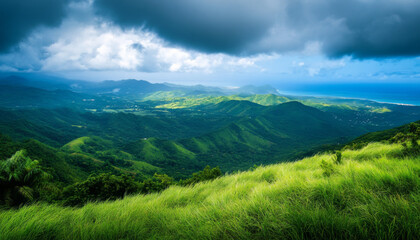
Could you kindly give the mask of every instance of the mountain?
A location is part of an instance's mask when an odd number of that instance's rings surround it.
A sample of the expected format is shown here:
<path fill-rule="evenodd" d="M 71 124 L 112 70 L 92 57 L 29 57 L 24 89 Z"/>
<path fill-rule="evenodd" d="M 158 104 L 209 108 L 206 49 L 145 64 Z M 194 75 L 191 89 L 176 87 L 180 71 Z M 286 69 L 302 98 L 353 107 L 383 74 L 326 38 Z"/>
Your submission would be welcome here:
<path fill-rule="evenodd" d="M 399 127 L 394 128 L 381 131 L 373 132 L 365 134 L 356 138 L 348 144 L 351 145 L 349 146 L 356 144 L 366 144 L 372 142 L 388 141 L 389 140 L 397 134 L 400 133 L 405 134 L 409 134 L 411 126 L 416 124 L 420 125 L 420 121 L 419 121 L 412 123 L 403 125 Z"/>
<path fill-rule="evenodd" d="M 243 116 L 250 116 L 257 115 L 261 113 L 265 107 L 259 104 L 244 100 L 231 100 L 227 101 L 223 101 L 217 104 L 211 104 L 203 107 L 202 110 L 205 111 L 213 113 L 226 115 Z"/>
<path fill-rule="evenodd" d="M 134 155 L 143 161 L 167 169 L 175 174 L 181 174 L 180 169 L 186 172 L 202 169 L 204 165 L 220 166 L 223 171 L 230 171 L 236 169 L 247 169 L 255 164 L 265 164 L 293 160 L 313 148 L 319 147 L 325 144 L 330 144 L 344 141 L 350 137 L 355 136 L 360 132 L 356 129 L 351 129 L 345 126 L 338 124 L 332 115 L 296 102 L 290 102 L 270 107 L 266 107 L 244 101 L 221 102 L 218 106 L 222 109 L 228 105 L 229 109 L 236 112 L 243 113 L 248 110 L 256 114 L 255 116 L 247 116 L 216 131 L 197 137 L 172 141 L 168 140 L 145 139 L 125 145 L 124 150 Z"/>
<path fill-rule="evenodd" d="M 24 74 L 18 75 L 11 75 L 0 78 L 0 85 L 15 86 L 30 87 L 37 88 L 50 91 L 59 90 L 71 90 L 71 85 L 80 82 L 75 80 L 70 80 L 61 78 L 42 75 L 38 75 L 30 74 L 32 75 Z"/>
<path fill-rule="evenodd" d="M 117 150 L 112 142 L 94 136 L 78 138 L 68 143 L 61 148 L 55 148 L 47 145 L 36 140 L 30 139 L 22 141 L 15 141 L 4 135 L 0 134 L 0 161 L 10 157 L 17 151 L 23 149 L 31 159 L 39 161 L 43 169 L 53 176 L 52 180 L 58 184 L 70 184 L 84 180 L 90 175 L 106 172 L 117 174 L 130 174 L 140 180 L 153 176 L 154 173 L 161 172 L 161 169 L 144 162 L 140 161 L 127 153 Z"/>
<path fill-rule="evenodd" d="M 0 107 L 7 108 L 13 108 L 17 109 L 24 108 L 46 108 L 69 107 L 83 109 L 90 108 L 94 109 L 98 108 L 102 108 L 110 104 L 111 100 L 98 96 L 94 96 L 85 94 L 81 94 L 66 90 L 46 90 L 38 88 L 17 85 L 13 86 L 8 85 L 0 86 Z M 118 100 L 114 101 L 118 103 Z"/>
<path fill-rule="evenodd" d="M 99 164 L 91 159 L 75 156 L 60 153 L 58 150 L 40 142 L 32 139 L 21 142 L 12 141 L 10 138 L 0 134 L 0 159 L 3 160 L 12 156 L 17 151 L 23 149 L 27 152 L 27 154 L 31 159 L 38 160 L 43 168 L 47 170 L 53 177 L 54 181 L 62 182 L 68 184 L 85 179 L 89 174 L 95 171 L 101 171 L 102 164 Z"/>
<path fill-rule="evenodd" d="M 39 237 L 53 239 L 205 239 L 410 239 L 419 239 L 418 224 L 420 220 L 419 199 L 420 189 L 419 165 L 418 157 L 395 158 L 395 153 L 399 153 L 403 150 L 400 144 L 394 145 L 375 143 L 358 150 L 346 150 L 342 152 L 342 162 L 338 164 L 333 163 L 333 156 L 329 154 L 321 154 L 292 163 L 285 163 L 262 167 L 249 171 L 226 175 L 215 180 L 185 187 L 175 186 L 156 194 L 127 196 L 122 200 L 99 203 L 90 203 L 81 208 L 62 207 L 58 205 L 35 204 L 16 210 L 0 211 L 0 231 L 4 239 L 38 239 Z"/>
<path fill-rule="evenodd" d="M 213 131 L 228 124 L 237 119 L 236 117 L 223 118 L 219 116 L 172 116 L 168 117 L 162 116 L 144 116 L 127 113 L 97 113 L 87 112 L 69 108 L 61 108 L 57 109 L 30 109 L 12 110 L 0 109 L 0 133 L 6 134 L 18 140 L 33 138 L 58 148 L 76 138 L 92 135 L 110 139 L 115 142 L 126 142 L 133 141 L 144 138 L 157 137 L 164 139 L 173 139 L 186 138 L 203 134 Z"/>
<path fill-rule="evenodd" d="M 183 178 L 207 165 L 219 166 L 225 171 L 247 169 L 255 164 L 264 164 L 295 160 L 299 157 L 316 152 L 324 148 L 331 148 L 330 144 L 343 143 L 351 138 L 367 132 L 365 125 L 354 122 L 350 124 L 343 120 L 346 115 L 321 110 L 292 101 L 278 105 L 264 106 L 247 101 L 231 100 L 199 107 L 193 112 L 161 116 L 142 116 L 124 113 L 93 113 L 67 109 L 46 109 L 0 110 L 0 114 L 5 117 L 0 119 L 0 132 L 19 140 L 32 138 L 57 148 L 83 137 L 97 136 L 114 144 L 110 148 L 114 155 L 122 155 L 117 151 L 125 151 L 138 161 L 146 162 L 159 168 L 177 178 Z M 102 144 L 87 144 L 91 152 L 81 151 L 86 155 L 93 157 L 104 151 Z M 89 143 L 96 142 L 95 138 L 91 138 Z M 371 113 L 375 115 L 382 115 L 378 113 Z"/>
<path fill-rule="evenodd" d="M 173 89 L 165 84 L 155 84 L 142 80 L 126 79 L 128 80 L 124 80 L 114 81 L 110 80 L 98 82 L 81 82 L 77 84 L 72 84 L 72 90 L 74 91 L 92 94 L 110 94 L 128 97 L 142 96 L 145 94 L 154 92 L 159 91 L 168 91 Z"/>
<path fill-rule="evenodd" d="M 282 96 L 271 94 L 265 94 L 251 95 L 247 94 L 237 95 L 229 95 L 225 96 L 208 94 L 203 94 L 191 96 L 183 95 L 178 92 L 171 91 L 169 92 L 157 92 L 153 94 L 149 95 L 142 100 L 147 101 L 156 101 L 160 103 L 165 103 L 156 106 L 156 108 L 177 109 L 190 108 L 194 108 L 199 109 L 203 107 L 205 111 L 205 108 L 212 105 L 227 101 L 237 100 L 238 101 L 247 101 L 266 106 L 275 105 L 286 102 L 291 101 L 293 99 Z"/>
<path fill-rule="evenodd" d="M 121 80 L 87 81 L 64 79 L 63 78 L 40 75 L 20 74 L 22 75 L 11 75 L 0 78 L 0 86 L 29 87 L 50 91 L 59 90 L 65 90 L 92 95 L 106 95 L 117 96 L 126 98 L 139 100 L 151 94 L 158 92 L 178 92 L 178 96 L 192 96 L 203 95 L 220 96 L 238 94 L 278 94 L 277 90 L 270 86 L 254 86 L 250 85 L 237 88 L 224 88 L 200 85 L 187 86 L 167 83 L 151 83 L 145 80 L 127 79 Z"/>
<path fill-rule="evenodd" d="M 22 77 L 16 76 L 7 76 L 9 77 L 1 78 L 0 81 L 0 85 L 13 86 L 28 86 L 30 85 L 30 81 Z"/>
<path fill-rule="evenodd" d="M 235 94 L 248 94 L 252 95 L 257 94 L 278 94 L 278 90 L 273 87 L 268 85 L 260 86 L 247 85 L 235 89 L 231 89 L 231 91 Z"/>

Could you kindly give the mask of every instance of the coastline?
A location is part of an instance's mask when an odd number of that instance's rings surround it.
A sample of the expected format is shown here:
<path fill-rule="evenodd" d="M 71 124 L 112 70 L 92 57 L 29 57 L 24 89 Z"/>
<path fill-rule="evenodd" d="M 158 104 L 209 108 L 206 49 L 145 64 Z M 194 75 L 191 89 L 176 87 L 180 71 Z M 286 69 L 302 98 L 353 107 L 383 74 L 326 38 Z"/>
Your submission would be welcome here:
<path fill-rule="evenodd" d="M 370 98 L 355 97 L 343 96 L 331 95 L 319 94 L 310 92 L 304 93 L 306 92 L 283 91 L 280 91 L 278 88 L 277 91 L 280 95 L 286 96 L 297 97 L 307 97 L 320 98 L 341 99 L 354 100 L 369 101 L 381 104 L 390 104 L 404 106 L 420 106 L 420 98 L 418 101 L 419 103 L 417 104 L 404 102 L 404 99 L 400 102 L 396 102 L 392 100 L 389 101 L 381 99 L 382 100 Z"/>

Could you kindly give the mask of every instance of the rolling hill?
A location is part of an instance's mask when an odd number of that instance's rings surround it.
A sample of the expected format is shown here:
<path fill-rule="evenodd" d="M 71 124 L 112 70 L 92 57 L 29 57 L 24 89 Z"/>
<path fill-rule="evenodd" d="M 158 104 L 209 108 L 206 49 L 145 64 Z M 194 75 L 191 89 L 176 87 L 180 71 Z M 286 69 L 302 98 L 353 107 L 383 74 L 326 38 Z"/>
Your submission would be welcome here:
<path fill-rule="evenodd" d="M 398 133 L 401 133 L 406 134 L 410 132 L 410 128 L 412 124 L 411 122 L 410 124 L 406 124 L 399 127 L 385 130 L 381 131 L 368 133 L 358 137 L 353 140 L 349 143 L 349 145 L 356 144 L 361 144 L 365 143 L 366 144 L 372 142 L 386 141 L 391 139 L 393 137 Z M 416 122 L 412 122 L 415 124 L 420 124 L 420 120 Z"/>
<path fill-rule="evenodd" d="M 0 134 L 0 160 L 6 159 L 12 156 L 17 150 L 24 150 L 29 158 L 39 161 L 43 169 L 53 176 L 53 181 L 57 183 L 68 184 L 84 180 L 90 175 L 107 172 L 115 174 L 128 174 L 135 177 L 140 180 L 154 175 L 154 173 L 163 171 L 161 169 L 145 162 L 140 161 L 128 153 L 116 149 L 112 142 L 94 136 L 78 138 L 68 143 L 61 148 L 54 148 L 38 141 L 31 139 L 20 142 L 14 141 L 8 137 Z"/>
<path fill-rule="evenodd" d="M 166 95 L 171 92 L 176 94 L 176 96 L 188 96 L 203 95 L 220 96 L 236 94 L 277 94 L 277 90 L 270 86 L 257 86 L 249 85 L 237 88 L 224 88 L 199 85 L 188 86 L 166 83 L 151 83 L 147 81 L 134 79 L 108 80 L 95 82 L 66 79 L 56 77 L 48 76 L 25 74 L 19 75 L 12 75 L 0 78 L 0 86 L 9 86 L 23 88 L 37 88 L 50 91 L 62 90 L 71 91 L 77 93 L 82 93 L 98 97 L 100 95 L 115 96 L 133 100 L 139 100 L 156 93 L 162 93 Z"/>
<path fill-rule="evenodd" d="M 141 116 L 128 113 L 93 113 L 67 108 L 60 108 L 58 109 L 24 109 L 20 110 L 0 109 L 0 133 L 8 135 L 18 140 L 33 138 L 55 147 L 60 147 L 74 139 L 85 136 L 92 135 L 97 136 L 111 140 L 115 142 L 126 142 L 133 141 L 144 138 L 157 137 L 164 139 L 174 139 L 191 137 L 200 135 L 217 129 L 224 126 L 238 118 L 223 118 L 219 116 L 187 116 L 183 115 L 178 117 Z"/>
<path fill-rule="evenodd" d="M 265 164 L 292 160 L 314 148 L 327 144 L 342 142 L 352 136 L 356 136 L 358 132 L 336 122 L 332 115 L 296 102 L 291 102 L 269 107 L 265 107 L 244 101 L 221 102 L 219 107 L 223 109 L 228 105 L 230 110 L 242 112 L 248 110 L 258 114 L 252 117 L 247 116 L 216 131 L 201 136 L 173 141 L 167 140 L 161 140 L 153 138 L 140 140 L 126 145 L 124 150 L 134 155 L 140 159 L 153 165 L 168 169 L 172 172 L 177 171 L 175 175 L 183 173 L 178 171 L 181 169 L 186 172 L 202 169 L 204 165 L 220 166 L 223 171 L 230 171 L 236 169 L 247 169 L 255 164 Z"/>
<path fill-rule="evenodd" d="M 32 87 L 18 86 L 0 86 L 0 107 L 7 108 L 13 108 L 17 109 L 24 108 L 44 108 L 71 107 L 80 109 L 91 108 L 100 108 L 108 104 L 110 100 L 102 97 L 76 93 L 68 90 L 52 90 L 50 91 Z"/>
<path fill-rule="evenodd" d="M 332 164 L 332 156 L 327 154 L 318 155 L 292 163 L 285 163 L 263 167 L 259 167 L 255 170 L 228 175 L 212 181 L 185 187 L 173 186 L 163 192 L 155 194 L 128 196 L 121 200 L 102 203 L 91 203 L 81 208 L 68 208 L 54 205 L 38 204 L 23 207 L 18 210 L 0 211 L 0 239 L 36 239 L 41 238 L 56 239 L 416 239 L 420 238 L 418 227 L 420 220 L 419 200 L 420 190 L 420 157 L 397 158 L 403 147 L 399 144 L 390 144 L 373 143 L 360 150 L 347 150 L 343 152 L 343 158 L 340 164 Z M 334 170 L 330 175 L 325 174 L 325 163 Z"/>

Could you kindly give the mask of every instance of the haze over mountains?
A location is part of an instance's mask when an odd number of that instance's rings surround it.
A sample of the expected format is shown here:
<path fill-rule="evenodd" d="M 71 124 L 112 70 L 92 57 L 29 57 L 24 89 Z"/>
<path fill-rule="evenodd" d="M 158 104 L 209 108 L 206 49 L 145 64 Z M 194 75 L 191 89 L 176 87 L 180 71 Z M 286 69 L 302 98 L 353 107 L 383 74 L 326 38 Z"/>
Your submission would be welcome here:
<path fill-rule="evenodd" d="M 152 83 L 142 80 L 132 80 L 89 82 L 58 79 L 33 80 L 15 76 L 0 79 L 0 103 L 2 118 L 0 122 L 0 131 L 18 141 L 32 138 L 57 149 L 56 151 L 104 161 L 103 151 L 112 151 L 117 160 L 110 165 L 138 174 L 145 174 L 142 170 L 126 163 L 125 157 L 129 156 L 128 160 L 152 166 L 177 178 L 181 178 L 201 169 L 206 165 L 220 166 L 223 171 L 243 170 L 255 165 L 294 160 L 322 149 L 332 148 L 364 133 L 394 127 L 420 119 L 420 107 L 380 103 L 366 100 L 325 98 L 280 95 L 275 88 L 268 86 L 246 86 L 238 88 L 207 87 L 202 85 L 186 86 L 162 83 Z"/>

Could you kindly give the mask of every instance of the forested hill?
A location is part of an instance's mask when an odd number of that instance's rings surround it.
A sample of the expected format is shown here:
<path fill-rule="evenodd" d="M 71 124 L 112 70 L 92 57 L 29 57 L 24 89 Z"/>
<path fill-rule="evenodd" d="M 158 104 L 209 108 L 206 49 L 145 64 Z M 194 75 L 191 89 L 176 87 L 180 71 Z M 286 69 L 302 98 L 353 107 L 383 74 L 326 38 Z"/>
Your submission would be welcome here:
<path fill-rule="evenodd" d="M 406 140 L 396 143 L 371 143 L 357 150 L 347 149 L 335 154 L 321 154 L 291 163 L 284 163 L 255 168 L 251 170 L 220 177 L 214 180 L 187 186 L 174 185 L 160 193 L 128 196 L 121 200 L 88 204 L 81 208 L 71 208 L 40 203 L 10 211 L 0 211 L 0 225 L 1 239 L 33 239 L 44 238 L 75 239 L 138 239 L 275 239 L 279 238 L 290 239 L 419 239 L 418 223 L 420 219 L 419 202 L 420 179 L 419 175 L 420 163 L 418 143 L 419 137 L 411 132 L 400 132 L 416 140 L 416 147 Z M 415 125 L 411 129 L 420 129 Z M 85 188 L 87 183 L 79 186 Z"/>

